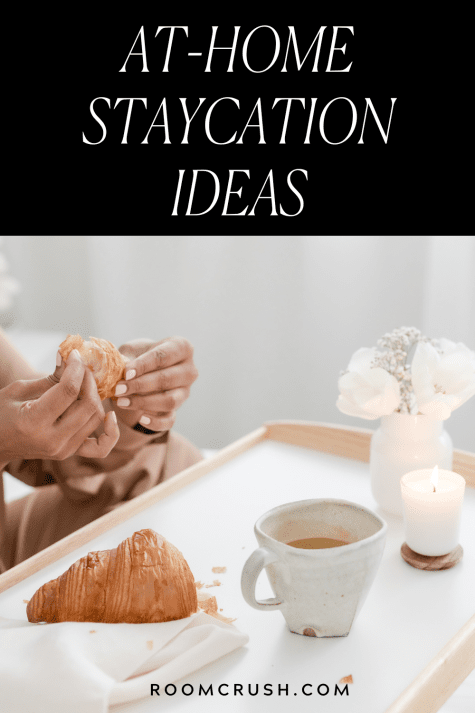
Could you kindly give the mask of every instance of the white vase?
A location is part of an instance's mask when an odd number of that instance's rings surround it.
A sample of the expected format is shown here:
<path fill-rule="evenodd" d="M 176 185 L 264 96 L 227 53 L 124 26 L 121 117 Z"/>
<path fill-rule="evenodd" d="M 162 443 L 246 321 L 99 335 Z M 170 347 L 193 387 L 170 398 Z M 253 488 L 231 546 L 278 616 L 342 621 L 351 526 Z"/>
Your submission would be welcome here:
<path fill-rule="evenodd" d="M 381 425 L 372 436 L 370 451 L 370 464 L 371 486 L 373 496 L 382 509 L 402 517 L 403 507 L 400 485 L 400 479 L 406 473 L 415 469 L 432 468 L 436 465 L 443 469 L 452 470 L 453 448 L 451 438 L 444 428 L 443 421 L 434 421 L 423 415 L 414 416 L 407 414 L 394 413 L 381 418 Z"/>

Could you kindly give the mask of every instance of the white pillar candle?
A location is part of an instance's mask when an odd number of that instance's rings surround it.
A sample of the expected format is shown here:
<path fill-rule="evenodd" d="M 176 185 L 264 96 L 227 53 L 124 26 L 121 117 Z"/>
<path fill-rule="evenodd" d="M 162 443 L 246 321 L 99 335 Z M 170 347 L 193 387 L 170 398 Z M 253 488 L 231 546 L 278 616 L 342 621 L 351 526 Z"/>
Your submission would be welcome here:
<path fill-rule="evenodd" d="M 424 469 L 409 472 L 401 478 L 401 490 L 404 507 L 404 515 L 405 537 L 407 545 L 414 551 L 420 554 L 430 556 L 438 556 L 448 554 L 459 544 L 459 535 L 461 512 L 465 487 L 465 481 L 463 477 L 451 471 L 443 470 L 438 470 L 438 481 L 436 474 L 436 469 Z"/>

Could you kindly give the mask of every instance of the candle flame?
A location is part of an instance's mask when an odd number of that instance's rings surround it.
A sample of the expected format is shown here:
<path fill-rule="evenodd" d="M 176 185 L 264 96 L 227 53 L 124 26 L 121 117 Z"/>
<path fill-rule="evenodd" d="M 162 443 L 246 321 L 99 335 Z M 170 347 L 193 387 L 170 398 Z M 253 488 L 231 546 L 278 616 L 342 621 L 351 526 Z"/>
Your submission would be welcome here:
<path fill-rule="evenodd" d="M 438 466 L 436 465 L 432 473 L 430 480 L 434 490 L 432 491 L 436 492 L 437 487 L 438 483 Z"/>

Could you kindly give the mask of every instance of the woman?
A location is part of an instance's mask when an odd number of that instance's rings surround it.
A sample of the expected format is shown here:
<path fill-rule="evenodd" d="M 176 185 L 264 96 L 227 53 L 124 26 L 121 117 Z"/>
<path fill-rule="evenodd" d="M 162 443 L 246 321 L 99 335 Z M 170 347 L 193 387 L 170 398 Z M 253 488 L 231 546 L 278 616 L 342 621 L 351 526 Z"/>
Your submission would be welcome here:
<path fill-rule="evenodd" d="M 116 399 L 100 401 L 92 374 L 84 365 L 75 350 L 63 364 L 58 353 L 55 374 L 45 377 L 38 375 L 0 331 L 0 473 L 4 469 L 36 489 L 33 493 L 12 503 L 4 504 L 2 479 L 0 477 L 0 573 L 20 562 L 84 525 L 201 459 L 199 451 L 185 439 L 170 431 L 174 423 L 176 411 L 189 396 L 190 388 L 198 374 L 193 361 L 193 348 L 185 338 L 173 337 L 157 342 L 138 340 L 123 345 L 119 350 L 128 357 L 126 378 L 116 386 Z"/>

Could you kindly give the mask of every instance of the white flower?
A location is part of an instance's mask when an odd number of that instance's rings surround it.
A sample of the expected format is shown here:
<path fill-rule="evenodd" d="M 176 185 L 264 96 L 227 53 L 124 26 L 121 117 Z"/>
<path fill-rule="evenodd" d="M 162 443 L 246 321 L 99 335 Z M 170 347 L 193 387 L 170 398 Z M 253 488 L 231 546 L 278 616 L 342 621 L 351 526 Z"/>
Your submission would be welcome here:
<path fill-rule="evenodd" d="M 340 395 L 337 401 L 337 407 L 345 414 L 373 420 L 393 412 L 399 407 L 401 399 L 400 387 L 396 378 L 381 367 L 371 367 L 377 353 L 375 349 L 369 348 L 361 348 L 354 353 L 349 364 L 347 373 L 340 377 L 338 384 L 340 391 Z"/>
<path fill-rule="evenodd" d="M 412 382 L 415 396 L 418 404 L 419 412 L 428 416 L 434 420 L 444 420 L 448 418 L 453 410 L 459 407 L 475 394 L 475 354 L 462 343 L 457 344 L 446 339 L 439 339 L 438 344 L 442 354 L 437 351 L 429 342 L 419 342 L 412 362 Z"/>
<path fill-rule="evenodd" d="M 444 338 L 437 339 L 439 340 L 434 340 L 438 349 L 443 352 L 444 355 L 452 354 L 458 351 L 463 352 L 471 360 L 475 369 L 475 352 L 469 349 L 465 344 L 461 343 L 456 343 L 448 339 Z"/>

